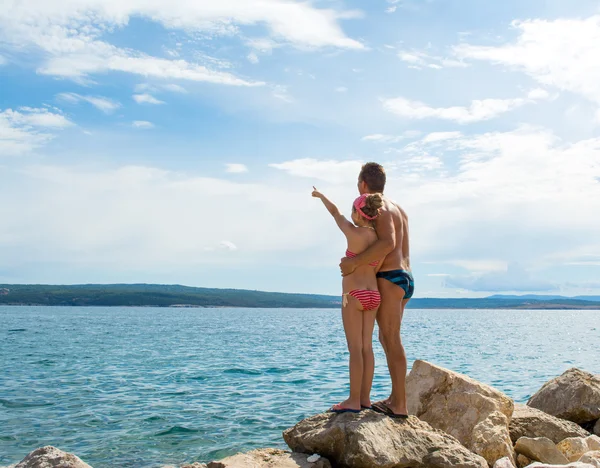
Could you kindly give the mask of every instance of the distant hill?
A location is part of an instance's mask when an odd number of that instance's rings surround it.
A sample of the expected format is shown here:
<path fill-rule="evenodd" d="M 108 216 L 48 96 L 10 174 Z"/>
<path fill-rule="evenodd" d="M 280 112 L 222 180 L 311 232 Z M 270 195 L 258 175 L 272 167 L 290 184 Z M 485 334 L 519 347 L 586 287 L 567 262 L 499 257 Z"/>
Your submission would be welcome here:
<path fill-rule="evenodd" d="M 16 285 L 0 284 L 0 305 L 91 306 L 144 306 L 167 307 L 239 307 L 262 308 L 340 308 L 342 299 L 338 296 L 278 293 L 246 290 L 201 288 L 175 285 L 139 284 L 115 284 L 103 285 L 95 284 L 73 285 Z M 496 295 L 484 298 L 414 298 L 409 304 L 409 308 L 436 309 L 455 308 L 480 309 L 600 309 L 600 300 L 590 296 L 585 299 L 556 296 L 508 296 Z"/>

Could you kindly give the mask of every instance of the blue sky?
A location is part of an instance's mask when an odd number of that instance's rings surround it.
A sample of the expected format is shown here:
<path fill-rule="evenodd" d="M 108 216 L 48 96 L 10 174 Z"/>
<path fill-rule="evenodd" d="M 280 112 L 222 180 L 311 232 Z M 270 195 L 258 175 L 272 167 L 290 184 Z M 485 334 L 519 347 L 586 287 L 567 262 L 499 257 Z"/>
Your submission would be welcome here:
<path fill-rule="evenodd" d="M 417 297 L 473 297 L 496 293 L 600 294 L 600 1 L 547 1 L 403 0 L 396 1 L 186 0 L 10 0 L 0 5 L 0 268 L 0 283 L 148 282 L 333 294 L 341 290 L 337 265 L 346 245 L 323 207 L 309 195 L 314 184 L 349 213 L 361 162 L 378 161 L 388 170 L 388 195 L 405 207 L 410 219 L 413 270 L 418 281 Z"/>

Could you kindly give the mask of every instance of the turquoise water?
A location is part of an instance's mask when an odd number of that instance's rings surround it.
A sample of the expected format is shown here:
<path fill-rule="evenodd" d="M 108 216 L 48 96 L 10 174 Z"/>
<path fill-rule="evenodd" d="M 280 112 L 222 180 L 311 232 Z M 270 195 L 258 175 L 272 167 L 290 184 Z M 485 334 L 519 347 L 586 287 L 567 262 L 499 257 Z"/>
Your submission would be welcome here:
<path fill-rule="evenodd" d="M 241 451 L 267 446 L 284 447 L 281 432 L 302 418 L 321 411 L 344 398 L 347 390 L 346 348 L 338 310 L 172 309 L 138 308 L 76 308 L 0 307 L 0 466 L 17 462 L 33 449 L 48 443 L 75 453 L 96 468 L 111 467 L 156 467 L 167 464 L 217 459 Z M 600 325 L 600 311 L 407 310 L 402 334 L 410 361 L 421 358 L 464 373 L 500 389 L 519 401 L 524 401 L 544 383 L 573 365 L 600 374 L 600 354 L 597 347 Z M 385 397 L 390 389 L 381 348 L 376 346 L 377 367 L 373 397 Z"/>

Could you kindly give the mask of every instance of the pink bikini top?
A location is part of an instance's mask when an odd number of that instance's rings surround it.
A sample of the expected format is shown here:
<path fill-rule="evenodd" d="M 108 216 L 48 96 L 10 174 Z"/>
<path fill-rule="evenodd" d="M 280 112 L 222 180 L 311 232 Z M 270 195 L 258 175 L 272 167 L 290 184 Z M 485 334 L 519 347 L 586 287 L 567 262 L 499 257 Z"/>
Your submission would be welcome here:
<path fill-rule="evenodd" d="M 347 250 L 346 253 L 346 257 L 351 258 L 353 258 L 357 256 L 358 255 L 354 253 L 349 250 Z M 379 262 L 377 261 L 375 261 L 370 263 L 369 262 L 369 266 L 375 267 L 378 266 Z"/>

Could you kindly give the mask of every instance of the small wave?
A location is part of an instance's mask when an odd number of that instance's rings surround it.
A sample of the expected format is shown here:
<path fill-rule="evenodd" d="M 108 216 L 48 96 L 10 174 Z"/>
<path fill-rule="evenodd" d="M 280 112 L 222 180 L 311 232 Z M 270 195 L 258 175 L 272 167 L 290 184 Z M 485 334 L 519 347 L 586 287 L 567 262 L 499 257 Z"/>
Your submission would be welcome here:
<path fill-rule="evenodd" d="M 262 373 L 261 372 L 257 370 L 249 369 L 231 368 L 224 371 L 225 374 L 231 374 L 252 375 L 259 375 Z"/>
<path fill-rule="evenodd" d="M 195 429 L 191 429 L 181 426 L 174 426 L 167 430 L 158 433 L 154 435 L 157 436 L 161 436 L 177 434 L 185 434 L 201 432 L 199 430 Z"/>
<path fill-rule="evenodd" d="M 208 380 L 209 376 L 199 375 L 198 376 L 190 377 L 190 381 L 191 380 L 203 381 Z"/>
<path fill-rule="evenodd" d="M 265 369 L 265 373 L 270 374 L 286 374 L 291 372 L 292 370 L 288 368 L 283 368 L 271 367 L 273 368 L 269 368 Z"/>
<path fill-rule="evenodd" d="M 162 420 L 166 419 L 165 418 L 161 416 L 158 416 L 154 415 L 156 416 L 151 416 L 144 419 L 144 421 L 149 422 L 157 421 Z"/>
<path fill-rule="evenodd" d="M 9 329 L 8 332 L 24 332 L 27 330 L 22 328 L 20 329 Z"/>
<path fill-rule="evenodd" d="M 51 406 L 55 404 L 53 403 L 46 402 L 40 403 L 18 402 L 16 402 L 4 399 L 0 399 L 0 405 L 1 405 L 7 408 L 29 408 L 40 407 Z"/>

